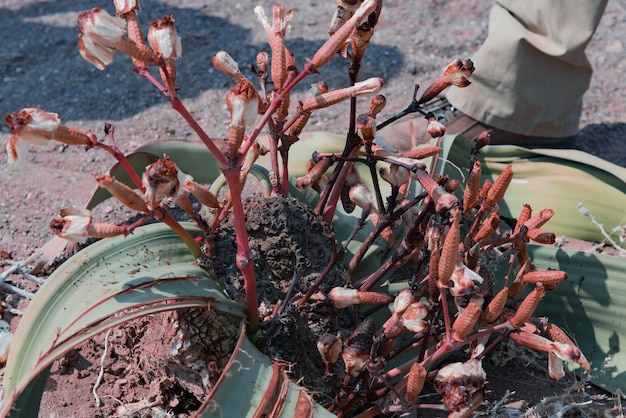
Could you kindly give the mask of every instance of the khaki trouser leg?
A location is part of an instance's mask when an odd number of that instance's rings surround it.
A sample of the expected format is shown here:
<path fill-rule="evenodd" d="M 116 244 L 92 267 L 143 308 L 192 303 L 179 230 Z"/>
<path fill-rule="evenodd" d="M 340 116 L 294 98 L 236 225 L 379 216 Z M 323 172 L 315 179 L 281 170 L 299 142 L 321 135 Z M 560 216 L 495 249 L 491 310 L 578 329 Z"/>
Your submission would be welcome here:
<path fill-rule="evenodd" d="M 487 39 L 472 59 L 476 68 L 469 87 L 463 89 L 452 87 L 447 96 L 450 102 L 468 116 L 496 128 L 523 135 L 557 138 L 573 135 L 578 131 L 583 95 L 589 86 L 592 70 L 584 50 L 596 29 L 608 0 L 498 0 L 491 11 Z"/>

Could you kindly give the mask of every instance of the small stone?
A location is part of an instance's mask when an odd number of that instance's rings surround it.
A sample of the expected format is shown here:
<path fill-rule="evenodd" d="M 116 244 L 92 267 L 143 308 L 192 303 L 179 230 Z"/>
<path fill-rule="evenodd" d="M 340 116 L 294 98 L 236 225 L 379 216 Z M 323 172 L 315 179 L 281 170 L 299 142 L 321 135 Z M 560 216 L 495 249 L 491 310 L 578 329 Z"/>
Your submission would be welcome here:
<path fill-rule="evenodd" d="M 623 47 L 622 43 L 618 40 L 615 40 L 606 45 L 605 48 L 604 48 L 606 52 L 616 54 L 621 54 L 623 51 Z"/>

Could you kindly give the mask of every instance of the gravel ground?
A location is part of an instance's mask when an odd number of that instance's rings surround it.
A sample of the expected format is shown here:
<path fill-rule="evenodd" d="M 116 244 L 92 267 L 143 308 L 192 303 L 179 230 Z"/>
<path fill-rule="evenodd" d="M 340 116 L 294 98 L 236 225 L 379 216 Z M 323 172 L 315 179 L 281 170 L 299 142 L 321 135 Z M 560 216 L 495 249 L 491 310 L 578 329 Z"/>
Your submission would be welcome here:
<path fill-rule="evenodd" d="M 113 12 L 112 2 L 80 0 L 69 2 L 5 0 L 0 12 L 0 65 L 3 83 L 0 92 L 0 114 L 5 115 L 25 107 L 38 107 L 58 113 L 64 123 L 85 130 L 92 130 L 100 135 L 105 121 L 115 124 L 118 144 L 125 152 L 152 141 L 176 138 L 194 141 L 198 139 L 155 88 L 132 72 L 132 64 L 127 57 L 119 55 L 106 71 L 100 72 L 77 54 L 75 17 L 78 12 L 97 6 Z M 387 2 L 362 67 L 362 78 L 380 75 L 385 81 L 383 92 L 389 101 L 384 113 L 390 115 L 409 104 L 414 84 L 428 84 L 454 58 L 471 56 L 486 36 L 489 9 L 492 4 L 490 0 L 431 1 L 419 2 L 400 0 Z M 183 40 L 184 56 L 178 63 L 178 84 L 181 88 L 180 96 L 210 135 L 220 137 L 227 133 L 228 117 L 224 96 L 231 83 L 229 77 L 213 69 L 210 58 L 219 50 L 226 50 L 243 66 L 252 61 L 258 51 L 267 49 L 264 32 L 252 13 L 254 6 L 261 3 L 269 13 L 272 2 L 211 0 L 168 0 L 160 2 L 142 1 L 141 23 L 157 19 L 168 13 L 173 14 Z M 51 237 L 46 225 L 60 207 L 83 204 L 93 188 L 92 176 L 112 165 L 112 159 L 100 152 L 85 153 L 80 149 L 66 149 L 52 145 L 33 149 L 25 165 L 12 170 L 2 158 L 0 162 L 1 191 L 0 247 L 18 260 Z M 626 166 L 626 151 L 624 146 L 626 104 L 622 98 L 622 80 L 617 75 L 625 73 L 626 62 L 623 58 L 623 33 L 626 27 L 626 6 L 621 2 L 610 1 L 599 28 L 587 50 L 595 71 L 591 86 L 586 95 L 581 124 L 583 138 L 581 148 Z M 314 53 L 327 37 L 328 23 L 336 2 L 328 1 L 294 2 L 295 16 L 287 42 L 300 64 Z M 344 106 L 329 112 L 317 112 L 308 130 L 329 130 L 341 133 L 346 129 L 348 109 Z M 346 62 L 337 57 L 309 82 L 324 79 L 332 89 L 347 85 Z M 9 137 L 8 126 L 0 126 L 0 143 L 4 144 Z M 295 93 L 303 95 L 309 83 L 304 83 Z"/>
<path fill-rule="evenodd" d="M 0 6 L 0 65 L 2 80 L 0 91 L 0 114 L 5 115 L 25 107 L 37 107 L 57 113 L 65 124 L 84 130 L 93 130 L 100 138 L 105 121 L 115 124 L 118 144 L 124 152 L 153 141 L 172 139 L 199 140 L 155 88 L 133 73 L 130 59 L 120 55 L 106 71 L 101 72 L 83 60 L 77 52 L 75 19 L 78 12 L 95 7 L 113 11 L 112 1 L 4 0 Z M 491 0 L 429 0 L 421 2 L 398 0 L 387 2 L 363 63 L 361 77 L 381 76 L 385 82 L 383 93 L 389 101 L 382 117 L 403 109 L 410 102 L 414 84 L 426 85 L 437 77 L 442 68 L 457 57 L 470 57 L 486 36 Z M 172 13 L 183 41 L 184 56 L 177 64 L 180 95 L 191 112 L 212 137 L 222 137 L 227 133 L 229 117 L 223 97 L 232 83 L 229 77 L 213 69 L 210 58 L 219 50 L 227 50 L 242 66 L 253 61 L 258 51 L 267 49 L 264 33 L 253 14 L 254 5 L 263 4 L 269 13 L 272 1 L 185 0 L 167 0 L 156 2 L 144 0 L 140 19 L 143 24 Z M 107 154 L 51 145 L 32 149 L 25 164 L 17 168 L 8 167 L 5 158 L 0 158 L 0 258 L 23 259 L 51 238 L 47 223 L 62 207 L 83 205 L 94 187 L 93 175 L 107 170 L 114 162 Z M 626 73 L 623 41 L 626 30 L 626 6 L 623 2 L 610 1 L 599 28 L 587 50 L 595 72 L 590 88 L 585 94 L 579 148 L 626 167 L 626 103 L 623 99 L 622 75 Z M 300 65 L 327 39 L 328 22 L 335 8 L 335 1 L 286 2 L 296 13 L 287 42 Z M 317 112 L 307 129 L 345 132 L 349 108 L 339 106 L 330 111 Z M 295 95 L 303 95 L 309 83 L 324 79 L 332 89 L 347 86 L 346 63 L 337 56 L 320 74 L 296 89 Z M 1 125 L 0 143 L 5 144 L 10 135 L 8 127 Z"/>

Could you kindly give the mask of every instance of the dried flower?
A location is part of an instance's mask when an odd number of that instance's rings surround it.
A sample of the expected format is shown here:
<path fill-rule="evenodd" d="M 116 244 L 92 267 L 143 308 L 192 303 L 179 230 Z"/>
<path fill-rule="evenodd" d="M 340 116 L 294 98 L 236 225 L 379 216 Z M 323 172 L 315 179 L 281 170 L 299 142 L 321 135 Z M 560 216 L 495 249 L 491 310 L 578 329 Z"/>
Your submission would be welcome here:
<path fill-rule="evenodd" d="M 266 51 L 262 51 L 256 54 L 256 65 L 258 69 L 259 72 L 264 73 L 267 71 L 269 64 L 269 55 Z"/>
<path fill-rule="evenodd" d="M 355 62 L 360 62 L 364 56 L 366 48 L 374 34 L 376 25 L 381 13 L 383 2 L 381 1 L 376 1 L 376 7 L 367 16 L 363 23 L 357 26 L 350 36 L 348 42 L 351 46 L 351 53 L 347 55 L 347 50 L 339 51 L 342 55 L 350 58 Z"/>
<path fill-rule="evenodd" d="M 459 87 L 468 87 L 471 83 L 469 79 L 475 69 L 472 61 L 468 59 L 457 59 L 446 67 L 437 80 L 425 90 L 418 102 L 420 104 L 428 102 L 437 96 L 447 88 L 452 85 Z"/>
<path fill-rule="evenodd" d="M 30 144 L 41 145 L 45 145 L 49 140 L 53 139 L 54 133 L 59 126 L 61 122 L 56 113 L 50 113 L 38 108 L 26 108 L 18 112 L 7 115 L 5 119 L 9 127 L 20 139 Z"/>
<path fill-rule="evenodd" d="M 166 59 L 178 59 L 182 57 L 182 47 L 181 40 L 174 25 L 174 20 L 172 15 L 168 13 L 163 19 L 155 21 L 149 23 L 148 34 L 148 41 L 153 50 L 157 53 L 162 55 Z"/>
<path fill-rule="evenodd" d="M 449 64 L 442 74 L 441 77 L 451 84 L 458 87 L 466 87 L 471 83 L 469 79 L 475 69 L 472 61 L 468 59 L 465 60 L 461 59 L 457 59 L 450 64 Z"/>
<path fill-rule="evenodd" d="M 371 143 L 374 139 L 376 132 L 376 119 L 369 114 L 362 114 L 358 116 L 356 123 L 356 127 L 363 141 L 367 143 Z"/>
<path fill-rule="evenodd" d="M 224 51 L 218 51 L 212 60 L 213 66 L 220 71 L 224 72 L 232 77 L 238 82 L 246 78 L 241 72 L 239 68 L 238 63 L 233 59 L 231 55 Z"/>
<path fill-rule="evenodd" d="M 555 342 L 561 343 L 566 346 L 576 347 L 576 345 L 563 330 L 556 325 L 549 322 L 546 327 L 546 332 L 549 337 Z M 579 353 L 571 352 L 570 358 L 577 363 L 585 370 L 588 372 L 591 372 L 590 364 L 584 355 L 578 349 Z"/>
<path fill-rule="evenodd" d="M 439 122 L 435 116 L 431 116 L 433 117 L 428 118 L 427 132 L 430 136 L 432 138 L 437 138 L 443 136 L 445 133 L 445 126 L 440 122 Z"/>
<path fill-rule="evenodd" d="M 333 36 L 332 35 L 341 27 L 353 16 L 359 5 L 360 1 L 356 0 L 337 0 L 337 6 L 330 25 L 329 30 L 329 35 Z"/>
<path fill-rule="evenodd" d="M 342 344 L 340 339 L 336 335 L 330 334 L 324 334 L 318 338 L 317 342 L 317 346 L 318 350 L 324 361 L 327 367 L 336 363 L 341 352 Z"/>
<path fill-rule="evenodd" d="M 394 300 L 392 295 L 382 293 L 359 291 L 356 289 L 341 287 L 334 287 L 329 291 L 328 298 L 332 303 L 335 308 L 340 309 L 360 304 L 366 304 L 385 305 L 390 303 Z"/>
<path fill-rule="evenodd" d="M 145 189 L 145 197 L 148 208 L 153 210 L 163 203 L 166 198 L 174 198 L 182 188 L 180 187 L 187 179 L 187 175 L 178 169 L 175 163 L 169 157 L 165 157 L 147 166 L 142 178 L 142 183 Z"/>
<path fill-rule="evenodd" d="M 126 21 L 122 18 L 110 16 L 106 11 L 99 8 L 95 8 L 91 10 L 81 13 L 78 18 L 79 28 L 80 33 L 78 39 L 79 52 L 83 58 L 101 70 L 112 62 L 116 51 L 116 45 L 122 38 L 126 31 Z"/>
<path fill-rule="evenodd" d="M 227 141 L 231 155 L 236 155 L 244 136 L 246 127 L 253 124 L 259 112 L 259 97 L 258 93 L 252 84 L 247 79 L 243 79 L 230 89 L 226 96 L 226 101 L 231 117 L 231 128 L 228 136 Z"/>
<path fill-rule="evenodd" d="M 116 9 L 116 16 L 123 15 L 127 13 L 134 12 L 142 10 L 139 3 L 139 0 L 114 0 L 114 4 Z"/>
<path fill-rule="evenodd" d="M 482 276 L 472 270 L 460 261 L 456 266 L 450 278 L 454 285 L 450 287 L 451 294 L 456 297 L 470 295 L 474 293 L 475 287 L 479 284 L 483 283 L 484 280 Z"/>
<path fill-rule="evenodd" d="M 134 63 L 157 62 L 154 53 L 141 42 L 137 43 L 125 36 L 126 28 L 126 21 L 121 18 L 112 16 L 100 8 L 95 8 L 91 10 L 81 13 L 78 18 L 79 27 L 78 48 L 82 57 L 101 71 L 112 62 L 116 50 L 120 50 L 133 58 Z M 139 32 L 137 27 L 133 27 L 132 37 L 138 37 Z"/>
<path fill-rule="evenodd" d="M 331 36 L 318 50 L 310 62 L 311 67 L 317 69 L 327 64 L 337 52 L 341 50 L 356 27 L 362 24 L 369 15 L 377 9 L 380 0 L 365 0 L 359 8 L 354 12 L 353 16 L 334 33 Z"/>
<path fill-rule="evenodd" d="M 381 167 L 379 170 L 379 175 L 393 187 L 399 187 L 410 179 L 410 173 L 408 169 L 402 166 L 395 164 L 391 164 L 389 168 Z"/>
<path fill-rule="evenodd" d="M 342 351 L 342 356 L 346 369 L 346 373 L 352 377 L 357 377 L 366 367 L 372 345 L 375 330 L 375 326 L 372 320 L 368 318 L 361 323 L 357 327 L 352 333 Z"/>
<path fill-rule="evenodd" d="M 6 149 L 8 160 L 9 165 L 14 165 L 22 162 L 24 157 L 28 150 L 28 145 L 23 141 L 19 141 L 19 137 L 15 134 L 9 138 L 6 145 Z"/>
<path fill-rule="evenodd" d="M 368 112 L 372 117 L 376 118 L 379 112 L 383 110 L 383 109 L 386 105 L 386 97 L 380 94 L 373 97 L 370 102 L 370 107 Z"/>
<path fill-rule="evenodd" d="M 65 208 L 60 211 L 61 218 L 56 218 L 52 220 L 50 226 L 54 233 L 62 238 L 66 239 L 73 242 L 78 242 L 85 243 L 89 235 L 87 229 L 92 220 L 92 216 L 88 210 L 84 209 L 69 208 Z"/>
<path fill-rule="evenodd" d="M 368 187 L 361 183 L 358 183 L 349 188 L 349 198 L 351 202 L 352 202 L 361 208 L 367 210 L 372 210 L 372 196 L 371 192 Z"/>
<path fill-rule="evenodd" d="M 51 139 L 70 145 L 78 145 L 91 146 L 92 142 L 88 134 L 60 124 L 61 121 L 56 113 L 49 113 L 37 108 L 25 108 L 19 112 L 10 114 L 5 117 L 7 124 L 14 134 L 7 144 L 7 149 L 9 160 L 11 164 L 21 161 L 26 153 L 29 144 L 40 145 L 46 144 Z"/>
<path fill-rule="evenodd" d="M 560 358 L 553 352 L 548 352 L 548 369 L 549 375 L 553 380 L 557 381 L 564 377 L 565 373 L 563 365 L 564 365 L 564 361 Z"/>
<path fill-rule="evenodd" d="M 230 89 L 226 97 L 227 106 L 231 116 L 231 127 L 243 127 L 252 125 L 257 117 L 259 108 L 259 98 L 258 93 L 252 84 L 246 80 L 242 80 Z"/>
<path fill-rule="evenodd" d="M 429 323 L 424 319 L 428 314 L 428 309 L 426 305 L 419 301 L 410 304 L 408 308 L 403 312 L 402 317 L 402 323 L 406 329 L 412 332 L 417 333 L 421 333 L 426 332 L 429 328 Z"/>
<path fill-rule="evenodd" d="M 60 211 L 60 218 L 56 218 L 51 221 L 50 227 L 54 233 L 60 237 L 70 241 L 84 243 L 89 237 L 98 238 L 103 238 L 129 234 L 126 227 L 110 224 L 98 223 L 94 223 L 90 212 L 86 209 L 69 208 L 65 208 Z"/>
<path fill-rule="evenodd" d="M 463 410 L 469 406 L 476 404 L 475 400 L 479 398 L 482 402 L 482 397 L 484 393 L 484 386 L 486 382 L 486 374 L 480 361 L 475 359 L 471 359 L 464 363 L 459 362 L 455 363 L 451 363 L 441 368 L 435 378 L 434 384 L 435 388 L 442 396 L 446 407 L 452 411 L 457 412 Z"/>
<path fill-rule="evenodd" d="M 393 305 L 392 314 L 400 315 L 404 313 L 409 306 L 416 301 L 411 290 L 407 288 L 402 290 L 396 295 Z"/>

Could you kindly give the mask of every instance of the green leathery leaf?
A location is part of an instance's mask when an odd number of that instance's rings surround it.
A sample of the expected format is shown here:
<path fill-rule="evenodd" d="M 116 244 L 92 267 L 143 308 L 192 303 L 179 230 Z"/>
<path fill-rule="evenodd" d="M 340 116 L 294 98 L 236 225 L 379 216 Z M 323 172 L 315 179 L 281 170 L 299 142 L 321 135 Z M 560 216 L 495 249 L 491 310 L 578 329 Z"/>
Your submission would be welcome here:
<path fill-rule="evenodd" d="M 499 205 L 501 214 L 505 216 L 518 217 L 524 203 L 529 204 L 535 213 L 546 208 L 554 209 L 555 215 L 544 227 L 556 234 L 579 239 L 600 242 L 605 238 L 598 228 L 578 212 L 578 202 L 582 202 L 595 218 L 609 230 L 623 223 L 626 204 L 626 168 L 620 167 L 581 151 L 571 150 L 528 149 L 515 146 L 500 145 L 485 147 L 480 153 L 482 168 L 481 184 L 486 179 L 494 180 L 507 165 L 511 163 L 514 175 L 503 200 Z M 445 150 L 441 155 L 436 172 L 440 174 L 447 174 L 453 178 L 463 180 L 459 167 L 463 170 L 463 176 L 467 177 L 468 173 L 467 163 L 473 142 L 460 135 L 444 135 L 442 146 Z"/>
<path fill-rule="evenodd" d="M 564 270 L 568 275 L 568 280 L 560 284 L 556 290 L 548 292 L 539 304 L 534 316 L 544 316 L 567 332 L 589 361 L 592 369 L 592 382 L 608 391 L 615 393 L 617 389 L 626 387 L 626 350 L 620 346 L 626 341 L 626 258 L 571 250 L 567 250 L 552 246 L 529 245 L 529 257 L 539 270 L 548 269 Z M 501 280 L 506 270 L 508 253 L 495 276 Z"/>
<path fill-rule="evenodd" d="M 51 363 L 64 353 L 97 334 L 134 318 L 158 312 L 195 307 L 215 309 L 241 319 L 245 318 L 245 308 L 227 297 L 225 292 L 210 273 L 195 264 L 186 246 L 170 228 L 162 223 L 137 228 L 131 236 L 104 239 L 84 249 L 61 265 L 47 280 L 31 302 L 15 333 L 4 376 L 5 408 L 14 408 L 10 416 L 30 417 L 36 414 Z M 199 231 L 191 224 L 183 223 L 190 233 L 197 235 Z M 21 397 L 13 392 L 17 389 L 21 390 Z M 26 414 L 31 408 L 35 414 Z"/>
<path fill-rule="evenodd" d="M 259 351 L 247 338 L 243 325 L 239 342 L 232 356 L 214 387 L 210 395 L 198 412 L 199 417 L 249 417 L 265 415 L 288 418 L 313 416 L 317 418 L 332 417 L 336 416 L 315 402 L 304 389 L 288 379 L 281 367 Z"/>

